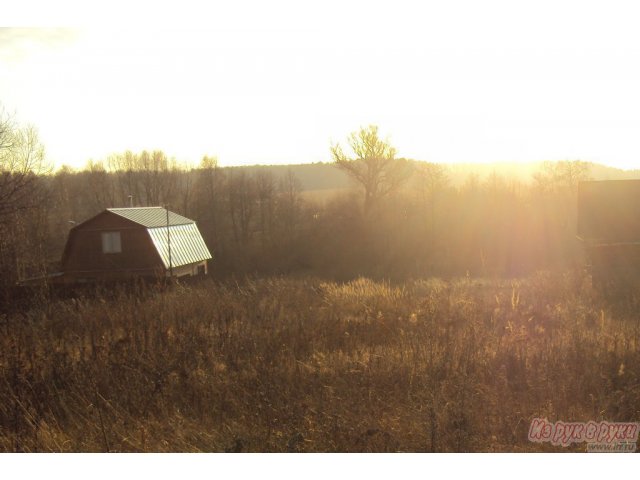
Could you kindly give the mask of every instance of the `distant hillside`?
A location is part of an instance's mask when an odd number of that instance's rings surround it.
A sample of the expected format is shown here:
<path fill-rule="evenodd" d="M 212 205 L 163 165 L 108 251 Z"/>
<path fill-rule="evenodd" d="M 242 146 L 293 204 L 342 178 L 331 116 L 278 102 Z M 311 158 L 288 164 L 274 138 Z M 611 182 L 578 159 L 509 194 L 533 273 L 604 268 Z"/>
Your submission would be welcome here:
<path fill-rule="evenodd" d="M 225 167 L 225 170 L 243 170 L 250 174 L 265 171 L 271 172 L 276 181 L 286 175 L 289 170 L 300 180 L 303 191 L 314 190 L 329 190 L 345 188 L 352 185 L 350 178 L 342 171 L 337 168 L 330 163 L 313 163 L 311 164 L 285 165 L 260 165 L 241 167 Z"/>
<path fill-rule="evenodd" d="M 635 179 L 640 179 L 640 169 L 628 170 L 623 170 L 610 167 L 598 164 L 594 164 L 592 168 L 591 174 L 594 180 L 612 180 Z"/>
<path fill-rule="evenodd" d="M 224 169 L 241 169 L 249 173 L 254 173 L 260 171 L 270 171 L 276 180 L 284 176 L 290 169 L 300 181 L 303 191 L 318 190 L 331 190 L 349 188 L 352 184 L 350 178 L 343 172 L 330 163 L 314 163 L 312 164 L 282 165 L 259 165 L 243 167 L 228 167 Z M 504 177 L 524 182 L 531 181 L 533 174 L 541 170 L 542 161 L 537 162 L 520 163 L 512 162 L 501 162 L 481 164 L 446 164 L 453 185 L 462 185 L 470 175 L 477 175 L 481 181 L 494 172 Z M 591 177 L 596 180 L 640 179 L 640 169 L 630 170 L 623 170 L 599 164 L 594 164 L 591 170 Z"/>
<path fill-rule="evenodd" d="M 501 162 L 482 164 L 457 164 L 449 165 L 450 177 L 454 185 L 462 185 L 471 173 L 479 176 L 481 180 L 492 174 L 494 172 L 507 178 L 511 178 L 524 182 L 530 182 L 534 174 L 540 171 L 544 162 L 539 161 L 535 162 L 520 163 L 512 162 Z M 593 164 L 590 173 L 593 180 L 611 180 L 634 179 L 640 179 L 640 170 L 623 170 L 599 164 Z"/>

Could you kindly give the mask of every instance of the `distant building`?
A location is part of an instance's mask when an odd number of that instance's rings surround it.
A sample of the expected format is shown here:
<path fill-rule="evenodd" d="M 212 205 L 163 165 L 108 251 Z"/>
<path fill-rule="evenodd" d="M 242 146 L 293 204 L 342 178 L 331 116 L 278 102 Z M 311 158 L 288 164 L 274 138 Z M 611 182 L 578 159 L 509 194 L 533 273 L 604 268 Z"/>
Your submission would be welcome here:
<path fill-rule="evenodd" d="M 640 278 L 640 212 L 638 208 L 640 204 L 640 180 L 614 180 L 610 181 L 585 181 L 579 183 L 578 194 L 578 209 L 577 228 L 578 238 L 583 241 L 594 285 L 605 290 L 619 291 L 626 287 L 637 285 Z"/>
<path fill-rule="evenodd" d="M 208 274 L 207 261 L 212 257 L 194 221 L 160 207 L 110 208 L 72 228 L 69 234 L 62 258 L 63 282 L 84 282 L 118 280 L 140 277 L 152 278 L 172 276 L 177 277 Z"/>

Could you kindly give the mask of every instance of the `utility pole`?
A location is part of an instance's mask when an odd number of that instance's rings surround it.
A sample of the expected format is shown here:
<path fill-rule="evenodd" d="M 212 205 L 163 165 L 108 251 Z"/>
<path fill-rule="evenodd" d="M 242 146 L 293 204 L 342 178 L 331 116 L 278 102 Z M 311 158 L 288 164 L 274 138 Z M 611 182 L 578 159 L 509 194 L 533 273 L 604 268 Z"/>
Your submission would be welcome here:
<path fill-rule="evenodd" d="M 169 264 L 169 268 L 170 278 L 173 278 L 172 265 L 171 246 L 169 216 L 169 205 L 165 205 L 166 215 L 166 220 L 167 234 L 168 250 Z"/>

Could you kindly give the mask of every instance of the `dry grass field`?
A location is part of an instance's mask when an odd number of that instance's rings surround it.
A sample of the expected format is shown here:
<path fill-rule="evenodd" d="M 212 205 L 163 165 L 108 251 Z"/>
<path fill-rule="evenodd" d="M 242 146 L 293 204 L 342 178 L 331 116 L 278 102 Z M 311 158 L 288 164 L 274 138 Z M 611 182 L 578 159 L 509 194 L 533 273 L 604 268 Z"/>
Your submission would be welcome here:
<path fill-rule="evenodd" d="M 585 451 L 584 443 L 565 448 L 527 441 L 530 419 L 543 416 L 551 421 L 640 421 L 640 324 L 637 305 L 631 298 L 614 304 L 598 299 L 581 275 L 541 273 L 519 281 L 461 279 L 456 281 L 418 280 L 398 285 L 362 279 L 340 284 L 305 278 L 272 278 L 220 283 L 211 281 L 159 291 L 119 292 L 82 299 L 52 300 L 22 313 L 0 315 L 0 451 L 232 452 L 547 451 Z"/>

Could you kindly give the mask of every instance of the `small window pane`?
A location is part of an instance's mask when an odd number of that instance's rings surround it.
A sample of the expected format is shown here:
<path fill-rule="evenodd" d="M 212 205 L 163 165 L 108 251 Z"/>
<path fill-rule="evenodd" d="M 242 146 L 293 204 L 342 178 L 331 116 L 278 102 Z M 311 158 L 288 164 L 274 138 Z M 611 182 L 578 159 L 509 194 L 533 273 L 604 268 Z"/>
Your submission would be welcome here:
<path fill-rule="evenodd" d="M 120 232 L 106 232 L 102 234 L 102 249 L 103 253 L 121 253 L 121 241 Z"/>

